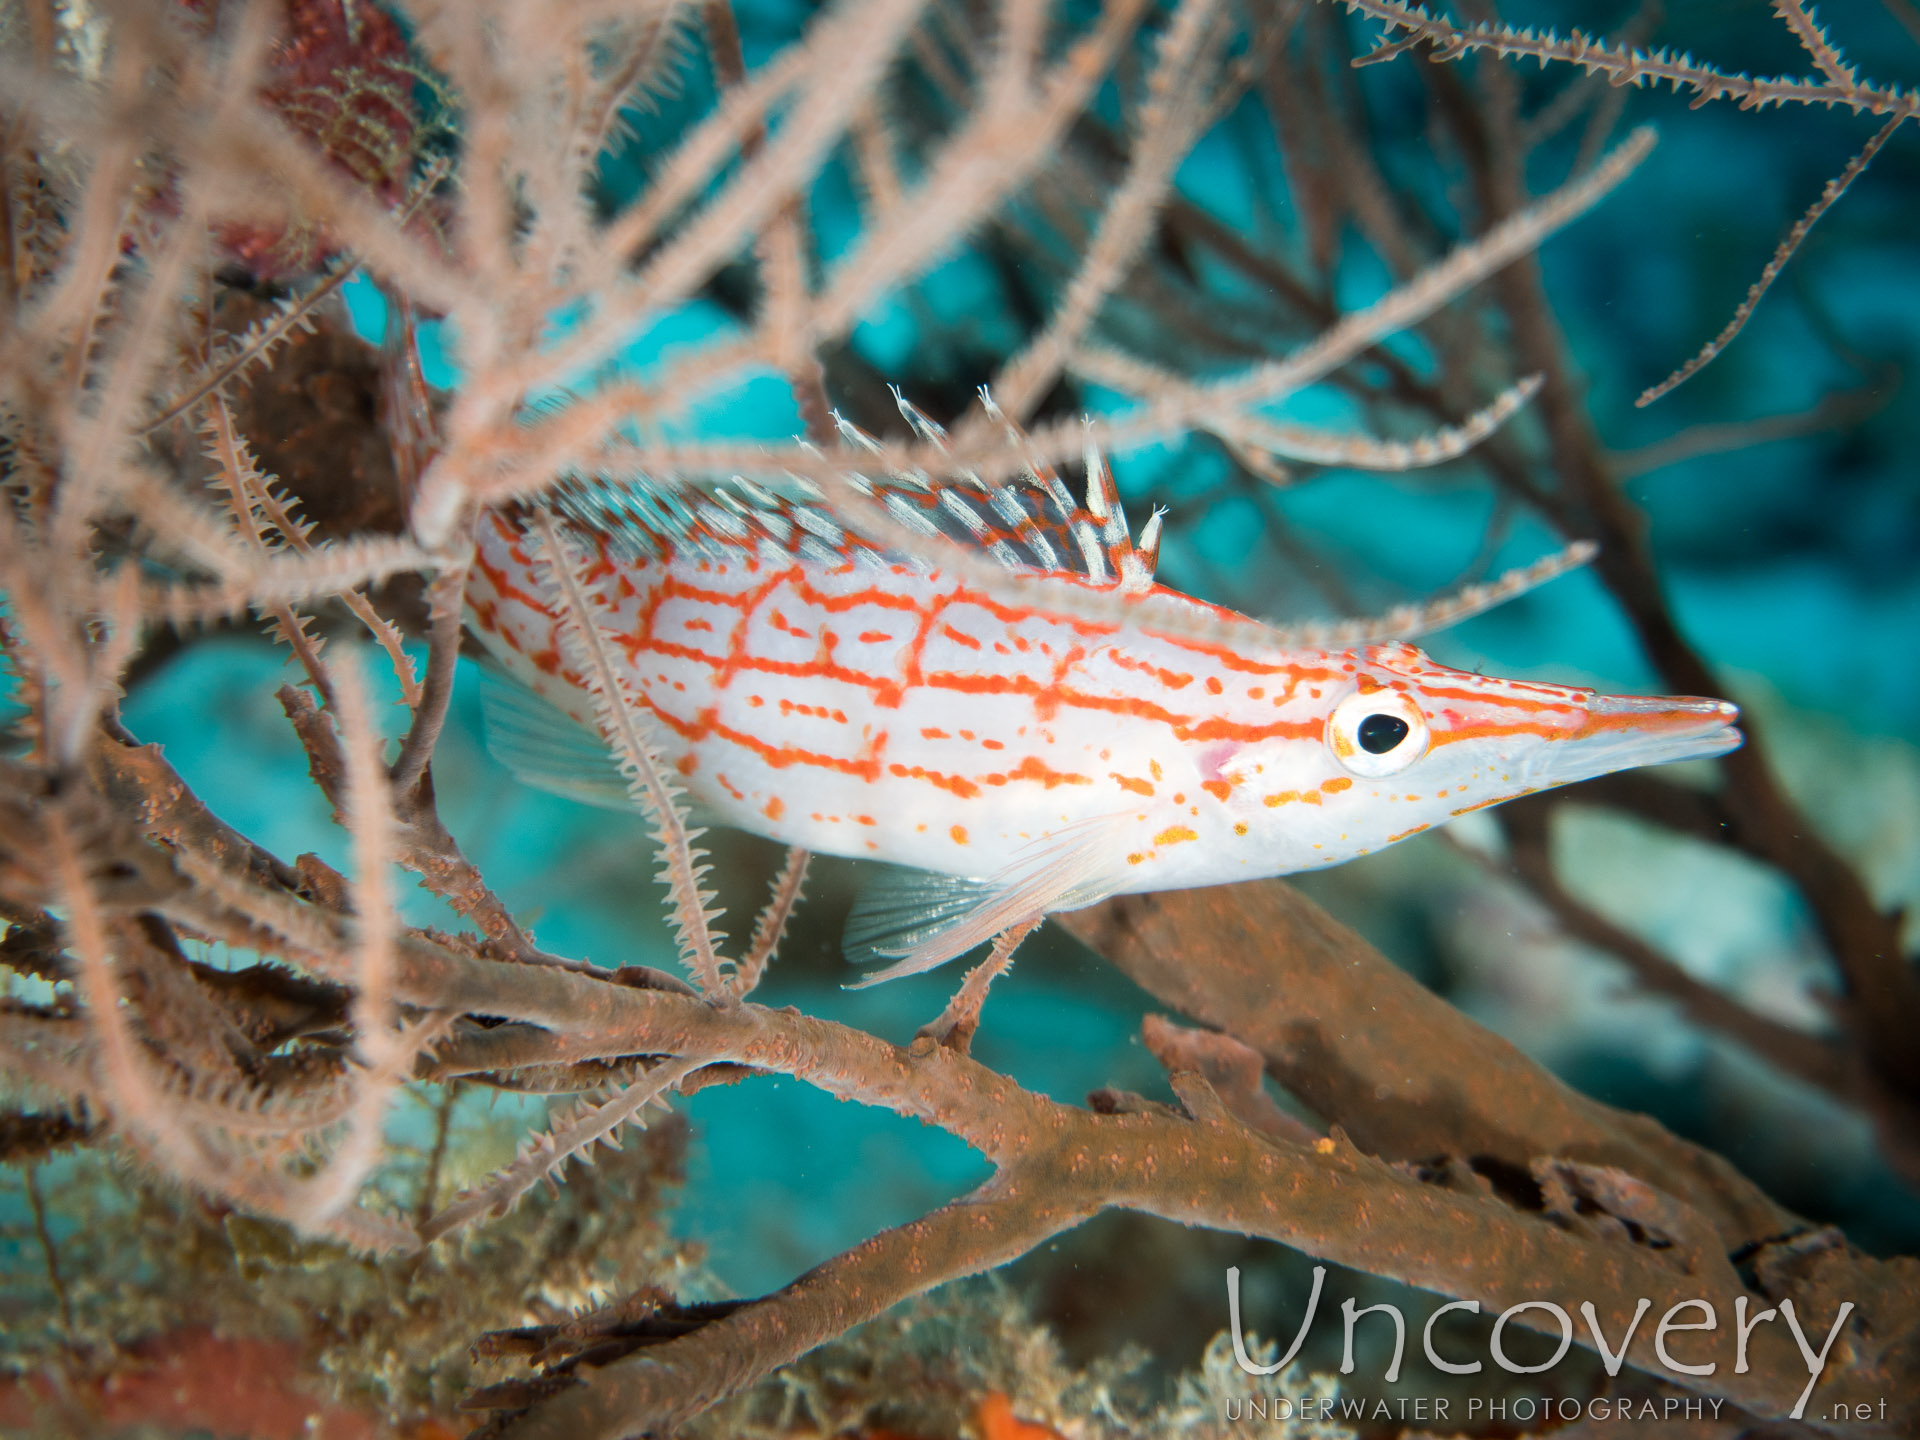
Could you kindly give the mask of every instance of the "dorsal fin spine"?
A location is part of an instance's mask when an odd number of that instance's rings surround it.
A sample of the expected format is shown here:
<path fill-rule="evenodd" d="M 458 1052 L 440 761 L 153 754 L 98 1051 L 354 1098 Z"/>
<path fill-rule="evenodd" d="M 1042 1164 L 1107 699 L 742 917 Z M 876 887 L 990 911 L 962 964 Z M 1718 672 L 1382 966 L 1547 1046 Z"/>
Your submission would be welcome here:
<path fill-rule="evenodd" d="M 1098 536 L 1092 524 L 1086 519 L 1076 516 L 1072 526 L 1072 532 L 1088 571 L 1089 576 L 1096 584 L 1103 583 L 1109 578 L 1105 551 L 1100 545 Z"/>
<path fill-rule="evenodd" d="M 1056 467 L 1041 462 L 1026 436 L 984 391 L 981 398 L 988 416 L 1004 426 L 1015 463 L 1007 479 L 989 481 L 980 471 L 966 468 L 954 453 L 946 429 L 896 391 L 895 404 L 921 444 L 927 467 L 894 463 L 884 445 L 836 412 L 833 417 L 835 440 L 824 447 L 797 436 L 795 442 L 808 461 L 837 468 L 846 483 L 881 500 L 894 518 L 916 534 L 947 539 L 976 548 L 1012 570 L 1075 574 L 1099 586 L 1151 587 L 1152 554 L 1136 552 L 1110 468 L 1089 430 L 1084 451 L 1087 475 L 1084 503 L 1070 490 Z M 616 478 L 569 472 L 551 490 L 551 508 L 588 534 L 598 534 L 623 557 L 646 562 L 676 556 L 721 562 L 740 552 L 775 561 L 800 557 L 826 564 L 872 561 L 938 569 L 937 556 L 896 553 L 847 529 L 828 503 L 810 462 L 807 475 L 783 467 L 759 481 L 737 473 L 723 477 L 632 476 Z"/>

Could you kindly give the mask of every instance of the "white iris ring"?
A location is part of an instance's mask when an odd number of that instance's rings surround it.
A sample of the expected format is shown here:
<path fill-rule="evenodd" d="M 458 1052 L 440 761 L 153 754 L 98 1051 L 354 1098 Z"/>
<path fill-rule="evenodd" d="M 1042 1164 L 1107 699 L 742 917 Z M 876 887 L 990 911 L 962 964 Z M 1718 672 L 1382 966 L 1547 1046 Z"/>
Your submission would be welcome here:
<path fill-rule="evenodd" d="M 1354 775 L 1366 778 L 1386 777 L 1406 769 L 1428 752 L 1430 733 L 1424 714 L 1404 692 L 1396 689 L 1379 689 L 1350 695 L 1334 709 L 1326 725 L 1325 742 L 1340 766 Z M 1376 754 L 1361 744 L 1360 731 L 1365 722 L 1373 716 L 1386 716 L 1406 724 L 1406 734 L 1390 749 Z"/>

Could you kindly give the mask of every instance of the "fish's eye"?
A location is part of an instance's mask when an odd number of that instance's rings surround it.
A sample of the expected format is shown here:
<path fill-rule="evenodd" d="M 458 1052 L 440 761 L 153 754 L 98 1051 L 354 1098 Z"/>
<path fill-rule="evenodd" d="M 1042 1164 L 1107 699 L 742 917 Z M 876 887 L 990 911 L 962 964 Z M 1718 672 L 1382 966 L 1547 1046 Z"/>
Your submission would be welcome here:
<path fill-rule="evenodd" d="M 1350 695 L 1335 708 L 1326 725 L 1326 743 L 1341 767 L 1356 775 L 1372 779 L 1394 774 L 1416 762 L 1428 749 L 1429 731 L 1425 716 L 1405 693 L 1391 688 Z"/>
<path fill-rule="evenodd" d="M 1407 721 L 1395 715 L 1376 713 L 1366 717 L 1357 728 L 1356 735 L 1361 749 L 1376 755 L 1388 754 L 1401 744 L 1410 733 L 1411 728 Z"/>

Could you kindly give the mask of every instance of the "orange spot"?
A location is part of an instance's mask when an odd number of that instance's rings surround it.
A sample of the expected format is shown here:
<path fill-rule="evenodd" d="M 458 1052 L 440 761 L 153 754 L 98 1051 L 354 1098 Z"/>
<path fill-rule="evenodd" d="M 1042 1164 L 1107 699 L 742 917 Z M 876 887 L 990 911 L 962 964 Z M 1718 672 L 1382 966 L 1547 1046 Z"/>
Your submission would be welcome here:
<path fill-rule="evenodd" d="M 1195 831 L 1185 826 L 1171 826 L 1154 836 L 1154 844 L 1161 846 L 1167 846 L 1179 843 L 1197 841 L 1199 837 Z"/>
<path fill-rule="evenodd" d="M 1304 803 L 1318 805 L 1323 804 L 1323 796 L 1317 792 L 1284 791 L 1264 797 L 1264 803 L 1269 807 L 1277 807 L 1289 803 Z"/>
<path fill-rule="evenodd" d="M 963 776 L 947 775 L 918 766 L 909 767 L 899 763 L 894 763 L 889 766 L 890 773 L 898 777 L 923 779 L 962 798 L 972 798 L 980 794 L 979 786 Z"/>
<path fill-rule="evenodd" d="M 969 843 L 967 830 L 962 826 L 956 825 L 951 827 L 950 832 L 951 837 L 956 844 L 965 845 Z"/>
<path fill-rule="evenodd" d="M 1125 790 L 1145 796 L 1152 797 L 1155 793 L 1153 786 L 1147 781 L 1126 776 L 1110 771 L 1110 776 Z"/>
<path fill-rule="evenodd" d="M 982 777 L 987 784 L 1002 785 L 1017 780 L 1032 780 L 1041 782 L 1050 790 L 1060 784 L 1086 785 L 1091 783 L 1090 778 L 1076 773 L 1055 771 L 1035 756 L 1030 755 L 1023 758 L 1019 765 L 1006 773 L 994 773 Z M 994 749 L 993 742 L 983 742 Z"/>
<path fill-rule="evenodd" d="M 1209 676 L 1206 680 L 1206 686 L 1209 692 L 1216 695 L 1221 694 L 1223 689 L 1220 681 L 1215 677 Z"/>
<path fill-rule="evenodd" d="M 950 625 L 942 625 L 942 634 L 957 643 L 977 651 L 981 648 L 981 643 L 977 638 L 969 636 L 957 630 Z"/>
<path fill-rule="evenodd" d="M 763 809 L 763 813 L 769 820 L 778 821 L 784 813 L 784 802 L 778 795 L 769 799 Z"/>
<path fill-rule="evenodd" d="M 716 773 L 716 780 L 729 794 L 735 801 L 742 801 L 746 799 L 745 794 L 737 788 L 733 784 L 723 773 Z"/>
<path fill-rule="evenodd" d="M 984 739 L 979 742 L 984 749 L 997 751 L 1005 748 L 1003 742 L 991 739 Z"/>
<path fill-rule="evenodd" d="M 865 826 L 872 827 L 877 826 L 877 822 L 873 817 L 866 815 L 857 815 L 853 817 L 856 822 Z"/>
<path fill-rule="evenodd" d="M 1236 823 L 1234 830 L 1236 835 L 1243 836 L 1247 834 L 1248 830 L 1248 826 L 1244 823 Z"/>
<path fill-rule="evenodd" d="M 1458 816 L 1474 812 L 1502 802 L 1499 796 L 1494 798 L 1452 810 L 1451 815 Z"/>
<path fill-rule="evenodd" d="M 1394 843 L 1428 829 L 1429 825 L 1421 824 L 1399 834 L 1388 836 L 1388 843 Z"/>
<path fill-rule="evenodd" d="M 1157 761 L 1150 760 L 1149 764 L 1151 777 L 1156 781 L 1162 780 L 1162 771 Z"/>
<path fill-rule="evenodd" d="M 1229 799 L 1231 792 L 1231 786 L 1229 782 L 1218 780 L 1202 782 L 1202 788 L 1212 795 L 1219 801 L 1224 803 Z"/>
<path fill-rule="evenodd" d="M 713 628 L 710 622 L 703 619 L 691 619 L 685 622 L 684 629 L 691 631 L 711 632 Z"/>
<path fill-rule="evenodd" d="M 677 769 L 684 775 L 692 775 L 698 766 L 698 758 L 690 752 L 677 762 Z"/>
<path fill-rule="evenodd" d="M 1130 865 L 1137 865 L 1143 862 L 1146 857 L 1143 853 L 1136 852 L 1129 855 L 1127 858 Z"/>
<path fill-rule="evenodd" d="M 1193 675 L 1168 669 L 1118 653 L 1112 653 L 1111 658 L 1113 663 L 1122 668 L 1154 676 L 1165 688 L 1180 690 L 1193 681 Z"/>
<path fill-rule="evenodd" d="M 981 1400 L 976 1410 L 976 1423 L 983 1440 L 1064 1440 L 1059 1432 L 1049 1426 L 1020 1419 L 1014 1414 L 1010 1400 L 1002 1391 L 989 1391 Z"/>
<path fill-rule="evenodd" d="M 1334 777 L 1323 782 L 1320 788 L 1326 793 L 1339 793 L 1352 787 L 1352 780 L 1345 777 Z"/>
<path fill-rule="evenodd" d="M 871 644 L 884 642 L 894 637 L 886 632 L 872 631 L 864 631 L 859 634 L 858 639 L 861 643 Z"/>
<path fill-rule="evenodd" d="M 921 730 L 922 738 L 933 739 L 943 739 L 950 738 L 948 732 L 936 727 L 926 727 Z"/>

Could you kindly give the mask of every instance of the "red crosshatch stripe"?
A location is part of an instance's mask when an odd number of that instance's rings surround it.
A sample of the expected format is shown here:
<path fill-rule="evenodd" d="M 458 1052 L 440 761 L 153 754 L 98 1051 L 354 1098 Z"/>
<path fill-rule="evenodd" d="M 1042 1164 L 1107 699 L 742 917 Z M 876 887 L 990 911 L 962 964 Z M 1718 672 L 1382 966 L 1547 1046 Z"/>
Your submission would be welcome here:
<path fill-rule="evenodd" d="M 1528 711 L 1557 711 L 1571 713 L 1580 708 L 1571 698 L 1562 694 L 1548 700 L 1534 699 L 1519 693 L 1479 693 L 1464 689 L 1432 685 L 1416 680 L 1412 685 L 1423 697 L 1454 699 L 1476 704 L 1495 703 L 1507 708 Z M 1554 693 L 1535 690 L 1535 693 Z"/>
<path fill-rule="evenodd" d="M 877 707 L 895 708 L 912 689 L 1022 697 L 1042 720 L 1063 709 L 1124 715 L 1164 726 L 1180 741 L 1232 740 L 1244 742 L 1317 736 L 1319 722 L 1274 719 L 1257 725 L 1167 708 L 1139 695 L 1066 683 L 1068 674 L 1089 656 L 1077 645 L 1056 661 L 1048 680 L 1017 673 L 921 670 L 924 647 L 934 634 L 977 651 L 983 641 L 940 618 L 967 607 L 1007 626 L 1016 644 L 1025 639 L 1016 630 L 1037 624 L 1090 639 L 1113 634 L 1121 626 L 1052 613 L 1042 607 L 1008 605 L 960 586 L 922 598 L 878 583 L 837 594 L 811 583 L 803 564 L 754 575 L 755 584 L 735 591 L 693 582 L 656 560 L 636 567 L 651 572 L 637 613 L 617 638 L 636 670 L 645 655 L 709 667 L 713 689 L 724 689 L 742 671 L 793 679 L 823 680 L 867 689 Z M 871 674 L 834 660 L 835 633 L 788 624 L 781 628 L 820 640 L 817 658 L 801 662 L 753 653 L 753 621 L 773 622 L 773 605 L 803 606 L 811 613 L 842 614 L 866 606 L 915 614 L 915 633 L 895 654 L 893 674 Z M 777 768 L 801 764 L 872 781 L 884 773 L 879 758 L 886 733 L 872 739 L 865 756 L 849 759 L 762 738 L 724 725 L 711 707 L 692 723 L 666 714 L 648 700 L 648 708 L 692 744 L 715 739 L 750 751 Z M 1288 677 L 1283 704 L 1304 681 L 1338 679 L 1343 672 L 1327 666 L 1248 660 L 1224 646 L 1156 635 L 1155 641 L 1235 673 Z M 930 782 L 963 797 L 986 785 L 1028 779 L 1047 785 L 1092 783 L 1088 777 L 1057 772 L 1030 755 L 1016 768 L 969 777 L 894 763 L 884 772 Z M 666 639 L 655 632 L 670 599 L 734 612 L 722 654 Z M 482 557 L 479 567 L 500 598 L 518 601 L 543 618 L 553 618 L 531 587 L 531 561 L 510 524 L 495 517 L 495 523 L 520 571 L 517 577 Z M 1100 656 L 1171 691 L 1184 690 L 1198 676 L 1108 649 Z M 673 619 L 680 632 L 716 634 L 721 626 L 697 614 Z M 880 643 L 900 637 L 869 629 L 858 634 L 861 643 Z M 924 583 L 920 573 L 895 566 L 888 571 Z M 595 574 L 613 573 L 603 547 Z M 1205 689 L 1213 695 L 1222 689 L 1210 674 Z M 502 624 L 503 637 L 513 644 L 512 624 Z"/>
<path fill-rule="evenodd" d="M 1317 723 L 1274 720 L 1260 726 L 1231 722 L 1215 717 L 1200 718 L 1167 709 L 1137 696 L 1097 694 L 1065 686 L 1064 673 L 1086 656 L 1070 651 L 1051 682 L 1044 685 L 1024 675 L 943 671 L 921 674 L 919 662 L 929 627 L 926 623 L 907 650 L 905 680 L 862 673 L 824 658 L 806 662 L 776 660 L 748 653 L 746 635 L 738 632 L 725 662 L 701 650 L 650 636 L 655 604 L 650 606 L 642 635 L 621 639 L 633 659 L 642 651 L 717 667 L 716 688 L 722 688 L 740 670 L 789 677 L 827 679 L 874 690 L 877 704 L 897 706 L 901 692 L 919 686 L 971 694 L 1007 694 L 1027 697 L 1043 719 L 1061 707 L 1126 714 L 1167 725 L 1179 740 L 1257 740 L 1277 738 L 1307 738 L 1319 732 Z M 843 596 L 818 597 L 843 610 L 881 596 L 893 608 L 914 608 L 930 623 L 956 605 L 975 605 L 985 598 L 965 591 L 939 597 L 923 610 L 913 599 L 872 588 Z M 669 575 L 656 589 L 741 606 L 747 597 L 686 586 Z M 1126 657 L 1109 654 L 1121 667 L 1152 672 L 1171 688 L 1181 688 L 1193 679 Z M 1257 673 L 1330 676 L 1334 673 L 1311 667 L 1260 666 Z M 992 609 L 1084 629 L 1078 622 L 1049 616 L 1037 609 Z M 977 649 L 980 641 L 944 624 L 941 634 Z M 796 585 L 811 600 L 819 594 L 810 586 Z M 1110 633 L 1114 627 L 1101 626 L 1095 633 Z M 791 571 L 776 583 L 794 578 Z"/>

